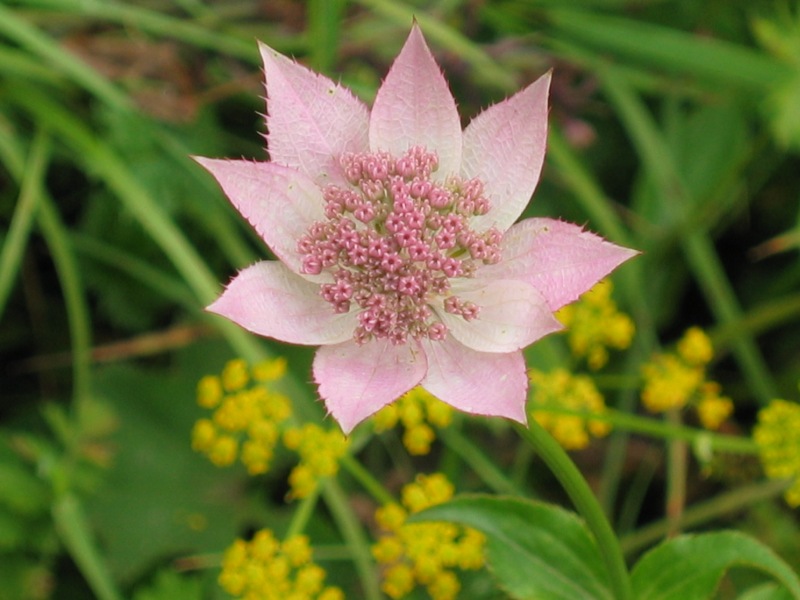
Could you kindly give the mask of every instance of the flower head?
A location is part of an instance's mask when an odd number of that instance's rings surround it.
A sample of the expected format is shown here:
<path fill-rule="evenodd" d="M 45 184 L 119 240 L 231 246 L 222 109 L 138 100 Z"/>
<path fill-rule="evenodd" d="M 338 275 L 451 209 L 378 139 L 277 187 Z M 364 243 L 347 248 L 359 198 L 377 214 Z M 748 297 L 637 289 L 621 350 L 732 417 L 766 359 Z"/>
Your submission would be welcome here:
<path fill-rule="evenodd" d="M 785 493 L 785 499 L 793 507 L 800 506 L 800 404 L 778 399 L 773 401 L 758 412 L 758 422 L 753 431 L 753 437 L 759 449 L 759 454 L 767 477 L 775 479 L 791 479 L 792 483 Z"/>
<path fill-rule="evenodd" d="M 597 389 L 592 379 L 585 375 L 575 375 L 560 367 L 548 373 L 534 369 L 529 370 L 529 378 L 532 384 L 532 391 L 530 411 L 532 417 L 543 427 L 548 430 L 563 447 L 569 450 L 584 449 L 589 443 L 591 437 L 605 437 L 612 429 L 608 423 L 591 418 L 590 414 L 602 414 L 606 409 L 604 398 Z M 578 414 L 561 414 L 560 410 L 565 410 L 589 413 L 585 416 Z"/>
<path fill-rule="evenodd" d="M 442 473 L 434 473 L 429 475 L 419 474 L 413 482 L 402 488 L 402 506 L 396 503 L 387 504 L 377 509 L 375 519 L 382 534 L 372 548 L 373 555 L 378 563 L 383 566 L 381 589 L 391 598 L 401 598 L 411 593 L 417 584 L 424 585 L 433 600 L 451 600 L 456 597 L 460 589 L 460 583 L 453 569 L 474 570 L 484 566 L 484 535 L 476 530 L 451 523 L 438 522 L 406 523 L 408 515 L 417 513 L 429 507 L 446 502 L 452 498 L 455 488 Z"/>
<path fill-rule="evenodd" d="M 266 82 L 269 162 L 196 159 L 213 174 L 238 210 L 250 221 L 279 260 L 260 262 L 240 272 L 209 309 L 256 333 L 290 343 L 320 346 L 312 366 L 320 395 L 345 432 L 417 385 L 458 409 L 473 414 L 504 416 L 524 423 L 527 381 L 521 349 L 562 326 L 552 315 L 634 254 L 568 223 L 544 218 L 528 219 L 516 224 L 538 181 L 545 154 L 549 74 L 479 115 L 462 131 L 454 99 L 418 27 L 414 27 L 377 94 L 371 111 L 346 89 L 262 45 Z"/>

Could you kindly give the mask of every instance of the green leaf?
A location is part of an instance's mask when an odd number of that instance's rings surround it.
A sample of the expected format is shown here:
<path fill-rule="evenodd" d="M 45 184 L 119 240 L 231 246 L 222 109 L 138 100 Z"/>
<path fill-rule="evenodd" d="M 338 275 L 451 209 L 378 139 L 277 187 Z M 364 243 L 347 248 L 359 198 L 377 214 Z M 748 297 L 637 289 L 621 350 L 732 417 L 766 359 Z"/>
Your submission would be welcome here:
<path fill-rule="evenodd" d="M 763 571 L 782 583 L 795 599 L 800 599 L 800 580 L 792 570 L 777 554 L 757 540 L 738 532 L 718 532 L 705 534 L 680 536 L 664 542 L 643 556 L 632 571 L 632 580 L 635 597 L 640 600 L 706 600 L 711 597 L 725 572 L 733 567 L 747 567 Z"/>
<path fill-rule="evenodd" d="M 121 427 L 110 440 L 118 449 L 111 469 L 97 493 L 86 499 L 87 512 L 105 546 L 108 563 L 116 576 L 124 582 L 138 577 L 153 563 L 166 557 L 194 553 L 218 552 L 230 544 L 243 528 L 245 521 L 253 517 L 253 508 L 244 492 L 246 477 L 240 470 L 216 468 L 204 457 L 191 449 L 191 428 L 199 413 L 194 401 L 194 385 L 209 363 L 223 363 L 219 345 L 200 344 L 183 352 L 196 364 L 176 368 L 180 375 L 173 377 L 155 370 L 148 371 L 125 366 L 113 366 L 98 371 L 94 391 L 114 407 Z"/>
<path fill-rule="evenodd" d="M 134 595 L 133 600 L 202 600 L 203 596 L 202 584 L 200 580 L 196 578 L 183 577 L 172 571 L 165 571 L 158 572 L 152 585 L 144 589 L 138 590 Z"/>
<path fill-rule="evenodd" d="M 22 460 L 6 447 L 6 443 L 0 443 L 0 505 L 8 508 L 9 512 L 21 515 L 35 515 L 46 513 L 50 500 L 50 492 L 47 484 L 34 473 L 33 469 L 24 464 Z M 0 441 L 5 442 L 4 436 Z"/>
<path fill-rule="evenodd" d="M 750 589 L 743 594 L 739 596 L 739 600 L 791 600 L 791 595 L 787 592 L 785 588 L 779 586 L 773 583 L 766 583 Z"/>
<path fill-rule="evenodd" d="M 583 522 L 572 513 L 555 506 L 516 498 L 475 495 L 459 497 L 447 503 L 432 507 L 412 517 L 412 521 L 444 521 L 455 522 L 481 531 L 488 538 L 486 547 L 488 561 L 501 586 L 515 599 L 547 598 L 551 600 L 583 598 L 603 599 L 612 597 L 602 559 L 595 544 Z"/>

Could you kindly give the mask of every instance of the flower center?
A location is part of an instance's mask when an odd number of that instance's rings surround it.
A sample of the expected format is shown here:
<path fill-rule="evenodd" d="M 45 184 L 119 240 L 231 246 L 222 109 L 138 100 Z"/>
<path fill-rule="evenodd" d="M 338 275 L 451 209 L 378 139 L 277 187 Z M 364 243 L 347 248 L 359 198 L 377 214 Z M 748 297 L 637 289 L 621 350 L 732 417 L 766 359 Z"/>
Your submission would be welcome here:
<path fill-rule="evenodd" d="M 495 227 L 479 233 L 470 228 L 471 217 L 487 214 L 491 207 L 479 179 L 464 180 L 450 175 L 443 184 L 430 179 L 438 164 L 438 156 L 420 147 L 413 147 L 397 160 L 385 152 L 341 155 L 340 160 L 350 186 L 345 188 L 330 184 L 323 189 L 326 220 L 313 223 L 298 242 L 297 248 L 302 257 L 302 271 L 307 274 L 331 273 L 335 282 L 320 285 L 320 294 L 339 314 L 358 309 L 358 324 L 353 336 L 357 343 L 386 338 L 397 344 L 405 343 L 409 337 L 442 340 L 447 336 L 447 328 L 435 311 L 442 310 L 469 320 L 479 317 L 480 307 L 451 293 L 451 279 L 472 277 L 479 265 L 499 263 L 501 234 Z"/>

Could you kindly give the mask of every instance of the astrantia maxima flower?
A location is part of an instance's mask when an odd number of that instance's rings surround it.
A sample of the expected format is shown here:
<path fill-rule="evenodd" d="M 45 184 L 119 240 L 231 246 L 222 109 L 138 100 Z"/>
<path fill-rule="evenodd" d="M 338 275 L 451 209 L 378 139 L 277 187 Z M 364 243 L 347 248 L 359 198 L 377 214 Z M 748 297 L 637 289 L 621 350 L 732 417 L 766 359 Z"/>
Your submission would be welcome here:
<path fill-rule="evenodd" d="M 255 333 L 290 343 L 319 346 L 312 369 L 326 407 L 345 432 L 418 384 L 464 413 L 506 417 L 524 423 L 528 379 L 521 349 L 561 327 L 552 313 L 575 299 L 635 252 L 607 242 L 575 225 L 541 217 L 516 222 L 537 185 L 545 154 L 549 73 L 508 99 L 485 110 L 462 131 L 454 99 L 418 27 L 414 27 L 378 92 L 371 111 L 346 89 L 262 45 L 266 83 L 269 162 L 196 159 L 212 173 L 237 209 L 249 220 L 279 260 L 260 262 L 241 271 L 209 309 Z"/>

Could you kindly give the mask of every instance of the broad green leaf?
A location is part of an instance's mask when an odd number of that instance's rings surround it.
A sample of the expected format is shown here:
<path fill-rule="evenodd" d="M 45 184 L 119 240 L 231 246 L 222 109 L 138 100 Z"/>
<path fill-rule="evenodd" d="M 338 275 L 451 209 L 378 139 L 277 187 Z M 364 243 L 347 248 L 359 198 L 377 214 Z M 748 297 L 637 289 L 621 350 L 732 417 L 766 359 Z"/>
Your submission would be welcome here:
<path fill-rule="evenodd" d="M 555 506 L 516 498 L 472 495 L 457 498 L 447 503 L 435 506 L 414 516 L 413 521 L 445 521 L 459 523 L 481 531 L 487 538 L 487 561 L 500 584 L 510 596 L 516 599 L 546 598 L 550 600 L 573 600 L 577 598 L 612 599 L 608 579 L 598 550 L 583 522 L 572 513 Z"/>
<path fill-rule="evenodd" d="M 739 600 L 791 600 L 792 596 L 786 589 L 773 583 L 766 583 L 750 589 L 738 597 Z"/>
<path fill-rule="evenodd" d="M 706 600 L 711 598 L 722 576 L 732 567 L 746 567 L 763 571 L 782 583 L 795 599 L 800 599 L 800 580 L 788 565 L 770 549 L 755 539 L 738 532 L 717 532 L 704 534 L 680 536 L 664 542 L 643 556 L 633 569 L 632 580 L 634 595 L 638 600 Z"/>
<path fill-rule="evenodd" d="M 222 364 L 219 348 L 199 344 L 198 351 L 191 354 L 197 359 L 198 375 L 192 369 L 178 368 L 180 377 L 171 377 L 155 370 L 146 371 L 130 367 L 116 366 L 100 370 L 95 378 L 95 392 L 113 407 L 119 419 L 119 430 L 109 439 L 117 448 L 112 467 L 103 484 L 86 502 L 87 512 L 105 547 L 109 565 L 120 580 L 128 580 L 141 575 L 145 568 L 166 557 L 189 553 L 218 552 L 229 545 L 243 528 L 243 521 L 254 516 L 243 489 L 245 482 L 240 470 L 215 468 L 206 458 L 192 450 L 190 435 L 194 420 L 199 416 L 195 403 L 194 386 L 204 369 L 204 361 Z M 202 357 L 200 347 L 204 347 L 209 358 Z"/>

